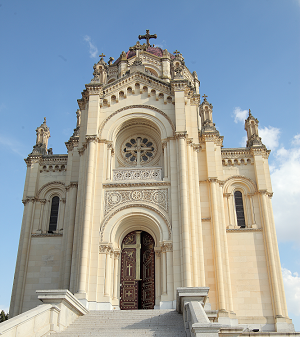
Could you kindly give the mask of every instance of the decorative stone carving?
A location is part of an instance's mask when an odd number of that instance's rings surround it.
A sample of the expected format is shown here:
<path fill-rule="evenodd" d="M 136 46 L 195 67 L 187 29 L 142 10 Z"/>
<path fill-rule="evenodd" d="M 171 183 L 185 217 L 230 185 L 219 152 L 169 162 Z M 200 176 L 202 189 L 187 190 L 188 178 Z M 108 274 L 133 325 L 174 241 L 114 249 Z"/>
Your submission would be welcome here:
<path fill-rule="evenodd" d="M 100 244 L 99 247 L 99 253 L 106 254 L 110 253 L 112 251 L 112 247 L 110 245 L 106 244 Z"/>
<path fill-rule="evenodd" d="M 131 169 L 114 169 L 113 172 L 113 179 L 114 181 L 133 180 L 152 180 L 161 181 L 162 179 L 162 169 L 160 168 L 144 168 L 140 169 L 138 168 L 135 168 Z"/>
<path fill-rule="evenodd" d="M 40 154 L 45 155 L 47 154 L 47 150 L 48 140 L 50 136 L 50 131 L 47 125 L 46 124 L 46 117 L 44 117 L 44 122 L 36 129 L 36 133 L 37 137 L 36 140 L 36 144 L 33 148 L 32 154 Z"/>
<path fill-rule="evenodd" d="M 146 202 L 157 206 L 162 209 L 166 212 L 168 212 L 168 189 L 145 189 L 143 190 L 125 190 L 105 191 L 105 215 L 115 208 L 126 203 L 133 203 Z"/>
<path fill-rule="evenodd" d="M 163 242 L 161 245 L 161 250 L 162 252 L 166 252 L 169 251 L 169 252 L 173 251 L 173 246 L 172 242 Z"/>

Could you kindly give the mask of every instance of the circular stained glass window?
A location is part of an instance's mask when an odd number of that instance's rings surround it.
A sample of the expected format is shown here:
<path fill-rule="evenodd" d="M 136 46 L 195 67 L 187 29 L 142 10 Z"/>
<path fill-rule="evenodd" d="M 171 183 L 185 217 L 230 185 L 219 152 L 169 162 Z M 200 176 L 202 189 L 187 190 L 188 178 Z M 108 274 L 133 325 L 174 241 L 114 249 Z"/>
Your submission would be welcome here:
<path fill-rule="evenodd" d="M 154 157 L 156 153 L 156 146 L 154 142 L 150 137 L 146 136 L 134 136 L 127 139 L 123 144 L 122 149 L 122 153 L 123 157 L 127 162 L 138 166 L 143 165 L 150 162 Z"/>

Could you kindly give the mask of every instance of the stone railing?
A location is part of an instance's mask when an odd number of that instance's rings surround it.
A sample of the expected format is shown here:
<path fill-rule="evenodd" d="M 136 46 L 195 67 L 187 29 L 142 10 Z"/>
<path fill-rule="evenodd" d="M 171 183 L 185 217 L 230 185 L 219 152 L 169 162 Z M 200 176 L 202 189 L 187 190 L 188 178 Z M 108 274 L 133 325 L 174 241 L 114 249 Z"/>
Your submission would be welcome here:
<path fill-rule="evenodd" d="M 41 291 L 37 291 L 38 297 L 44 304 L 32 309 L 1 323 L 0 328 L 0 336 L 11 337 L 19 336 L 26 337 L 38 337 L 47 336 L 53 333 L 63 331 L 78 317 L 87 313 L 88 311 L 68 290 L 43 290 Z"/>
<path fill-rule="evenodd" d="M 131 180 L 129 181 L 136 180 L 138 181 L 143 180 L 150 180 L 161 181 L 162 179 L 162 169 L 160 168 L 123 168 L 121 169 L 114 169 L 113 172 L 113 181 L 126 181 Z"/>
<path fill-rule="evenodd" d="M 192 287 L 190 288 L 177 288 L 177 292 L 176 309 L 178 312 L 183 314 L 183 319 L 187 337 L 201 337 L 205 336 L 214 337 L 237 337 L 241 335 L 244 329 L 243 327 L 227 325 L 226 324 L 214 323 L 214 319 L 210 319 L 212 315 L 213 311 L 206 312 L 204 308 L 208 295 L 209 287 Z"/>

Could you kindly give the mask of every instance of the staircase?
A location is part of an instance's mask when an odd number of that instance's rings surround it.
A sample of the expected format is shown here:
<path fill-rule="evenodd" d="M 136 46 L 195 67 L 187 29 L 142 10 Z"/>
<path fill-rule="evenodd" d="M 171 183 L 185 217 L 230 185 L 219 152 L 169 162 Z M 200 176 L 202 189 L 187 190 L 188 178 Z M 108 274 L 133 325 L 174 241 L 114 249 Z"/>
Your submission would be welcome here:
<path fill-rule="evenodd" d="M 86 336 L 120 337 L 127 336 L 132 337 L 139 336 L 146 337 L 150 336 L 163 337 L 186 337 L 182 315 L 173 310 L 123 310 L 121 311 L 91 311 L 87 314 L 76 319 L 65 331 L 53 334 L 53 337 L 88 337 Z"/>

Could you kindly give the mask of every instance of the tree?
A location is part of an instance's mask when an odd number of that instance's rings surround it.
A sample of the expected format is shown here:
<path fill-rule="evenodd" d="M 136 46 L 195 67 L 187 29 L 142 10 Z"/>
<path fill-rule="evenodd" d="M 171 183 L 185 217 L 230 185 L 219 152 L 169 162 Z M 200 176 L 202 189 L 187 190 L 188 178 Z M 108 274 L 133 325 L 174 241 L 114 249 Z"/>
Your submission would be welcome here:
<path fill-rule="evenodd" d="M 0 314 L 0 323 L 6 321 L 4 320 L 8 320 L 8 313 L 5 313 L 3 309 Z"/>

